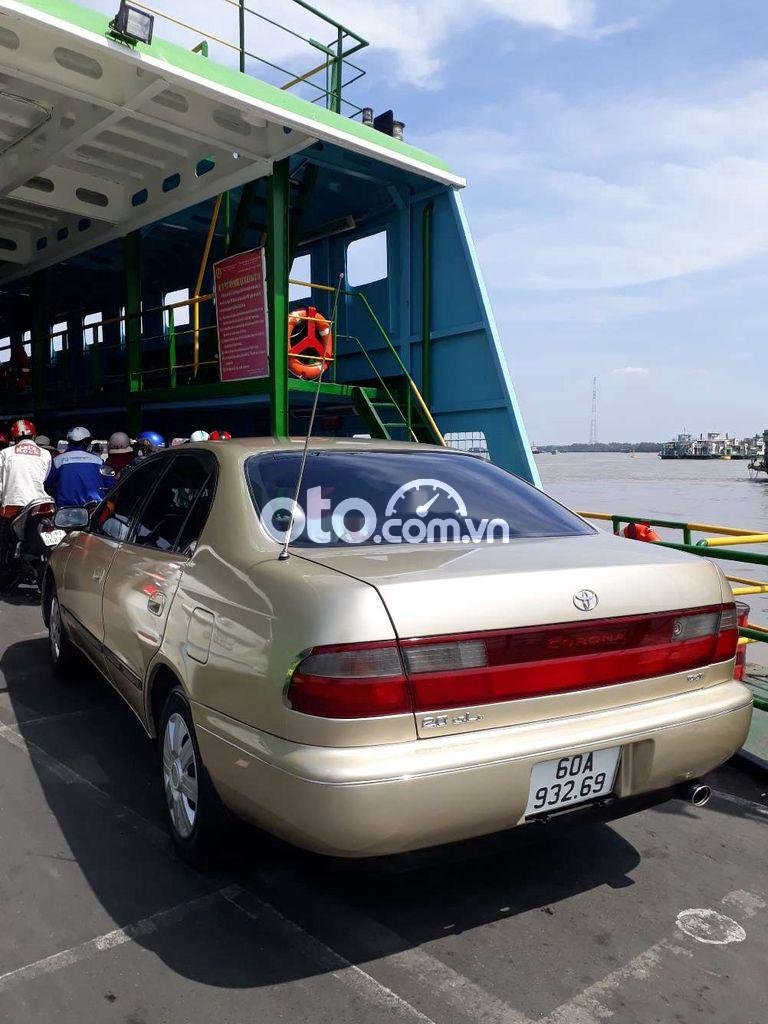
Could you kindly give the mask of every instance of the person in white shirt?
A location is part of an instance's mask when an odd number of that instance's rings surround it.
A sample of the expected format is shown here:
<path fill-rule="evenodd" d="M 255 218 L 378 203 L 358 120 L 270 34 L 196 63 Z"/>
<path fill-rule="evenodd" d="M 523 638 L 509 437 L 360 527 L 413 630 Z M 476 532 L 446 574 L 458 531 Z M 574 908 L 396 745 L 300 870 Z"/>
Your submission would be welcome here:
<path fill-rule="evenodd" d="M 9 523 L 30 501 L 49 499 L 44 484 L 51 467 L 51 454 L 36 444 L 34 439 L 37 432 L 34 424 L 27 420 L 16 420 L 10 430 L 12 444 L 0 452 L 0 565 L 5 561 Z"/>

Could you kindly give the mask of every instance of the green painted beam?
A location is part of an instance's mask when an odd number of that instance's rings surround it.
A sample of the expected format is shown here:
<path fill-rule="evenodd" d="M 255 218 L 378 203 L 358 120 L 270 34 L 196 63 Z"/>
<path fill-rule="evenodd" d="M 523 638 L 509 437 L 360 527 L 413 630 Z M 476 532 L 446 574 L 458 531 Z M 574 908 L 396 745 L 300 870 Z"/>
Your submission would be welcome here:
<path fill-rule="evenodd" d="M 357 391 L 363 391 L 371 401 L 378 402 L 387 400 L 384 390 L 371 386 L 361 386 L 353 384 L 347 384 L 324 382 L 320 386 L 321 395 L 352 400 Z M 288 387 L 290 392 L 306 393 L 314 395 L 318 387 L 317 382 L 295 378 L 289 378 Z"/>
<path fill-rule="evenodd" d="M 270 426 L 272 437 L 283 437 L 289 434 L 288 376 L 287 361 L 288 332 L 289 252 L 290 241 L 289 226 L 289 200 L 290 194 L 289 171 L 289 159 L 274 163 L 273 172 L 268 181 L 268 224 L 266 248 L 268 309 L 269 309 Z"/>

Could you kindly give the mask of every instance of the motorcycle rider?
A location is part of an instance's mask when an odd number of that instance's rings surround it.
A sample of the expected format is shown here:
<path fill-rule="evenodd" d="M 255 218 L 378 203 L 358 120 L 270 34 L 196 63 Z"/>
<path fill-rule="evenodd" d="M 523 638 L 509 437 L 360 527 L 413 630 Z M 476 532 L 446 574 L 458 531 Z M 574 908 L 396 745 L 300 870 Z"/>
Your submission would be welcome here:
<path fill-rule="evenodd" d="M 47 488 L 59 507 L 84 507 L 90 503 L 100 501 L 113 482 L 102 473 L 103 461 L 100 456 L 88 450 L 92 439 L 89 429 L 81 425 L 71 429 L 67 435 L 68 449 L 54 458 L 46 484 Z"/>
<path fill-rule="evenodd" d="M 19 419 L 13 423 L 10 430 L 12 445 L 0 451 L 0 564 L 5 565 L 8 551 L 9 522 L 31 501 L 50 499 L 44 485 L 51 466 L 51 454 L 35 443 L 36 429 L 32 421 Z"/>
<path fill-rule="evenodd" d="M 46 435 L 36 435 L 35 441 L 37 445 L 47 451 L 52 455 L 58 451 L 52 446 L 50 438 Z"/>
<path fill-rule="evenodd" d="M 136 467 L 140 465 L 143 460 L 155 452 L 164 449 L 166 446 L 165 439 L 157 431 L 145 431 L 139 434 L 134 445 L 135 457 L 122 471 L 123 478 L 133 471 Z"/>
<path fill-rule="evenodd" d="M 135 446 L 137 458 L 142 458 L 147 456 L 166 447 L 166 442 L 162 435 L 155 431 L 148 430 L 143 432 L 138 435 Z"/>
<path fill-rule="evenodd" d="M 129 436 L 123 431 L 117 431 L 110 436 L 108 442 L 108 455 L 105 464 L 112 468 L 117 478 L 125 467 L 131 463 L 135 458 L 135 454 L 131 445 Z"/>

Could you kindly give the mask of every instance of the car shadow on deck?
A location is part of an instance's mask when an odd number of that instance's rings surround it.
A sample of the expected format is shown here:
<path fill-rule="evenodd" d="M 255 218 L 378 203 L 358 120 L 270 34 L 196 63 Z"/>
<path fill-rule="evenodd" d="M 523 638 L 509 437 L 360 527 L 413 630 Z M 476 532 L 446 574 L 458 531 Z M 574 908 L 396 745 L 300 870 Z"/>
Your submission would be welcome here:
<path fill-rule="evenodd" d="M 299 851 L 250 829 L 236 829 L 226 865 L 212 876 L 201 875 L 177 860 L 162 838 L 163 800 L 157 780 L 155 752 L 128 708 L 87 666 L 73 683 L 60 683 L 49 672 L 45 637 L 10 644 L 0 659 L 0 671 L 43 798 L 24 813 L 49 818 L 60 851 L 62 839 L 87 884 L 86 897 L 71 895 L 73 922 L 85 912 L 83 899 L 96 901 L 117 928 L 234 885 L 253 900 L 250 917 L 226 898 L 211 901 L 183 928 L 166 926 L 133 938 L 180 976 L 221 988 L 254 988 L 337 971 L 340 962 L 318 955 L 297 939 L 298 933 L 290 920 L 352 963 L 364 963 L 539 908 L 548 914 L 557 902 L 602 886 L 625 887 L 641 858 L 633 846 L 605 824 L 543 826 L 534 844 L 522 844 L 512 832 L 381 865 L 331 861 Z M 68 899 L 54 879 L 44 876 L 37 904 L 45 916 L 47 900 Z M 61 934 L 54 949 L 72 945 L 73 936 Z M 78 774 L 69 779 L 56 765 Z"/>

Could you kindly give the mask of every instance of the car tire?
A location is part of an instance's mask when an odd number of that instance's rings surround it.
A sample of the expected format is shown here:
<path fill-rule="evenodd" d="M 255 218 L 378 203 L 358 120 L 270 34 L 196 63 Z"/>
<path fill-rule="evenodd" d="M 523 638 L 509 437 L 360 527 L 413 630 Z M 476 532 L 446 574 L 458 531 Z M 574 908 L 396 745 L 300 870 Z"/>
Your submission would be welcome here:
<path fill-rule="evenodd" d="M 172 839 L 178 853 L 186 862 L 199 869 L 210 868 L 218 860 L 222 840 L 230 824 L 230 818 L 213 785 L 202 760 L 189 704 L 181 688 L 177 686 L 169 694 L 162 712 L 158 732 L 158 745 L 160 776 Z"/>
<path fill-rule="evenodd" d="M 52 670 L 55 676 L 61 679 L 69 678 L 77 658 L 77 654 L 62 618 L 60 606 L 55 588 L 52 588 L 48 617 L 48 630 L 49 654 Z"/>

